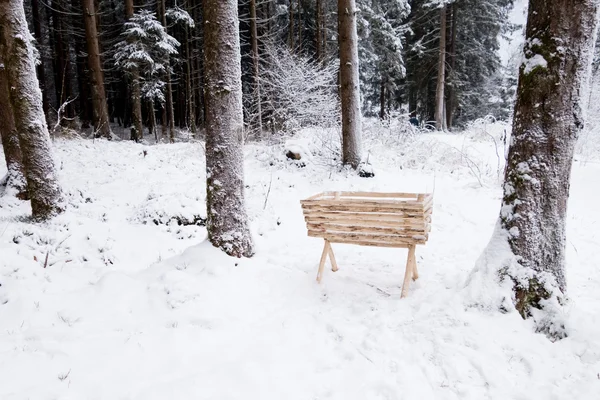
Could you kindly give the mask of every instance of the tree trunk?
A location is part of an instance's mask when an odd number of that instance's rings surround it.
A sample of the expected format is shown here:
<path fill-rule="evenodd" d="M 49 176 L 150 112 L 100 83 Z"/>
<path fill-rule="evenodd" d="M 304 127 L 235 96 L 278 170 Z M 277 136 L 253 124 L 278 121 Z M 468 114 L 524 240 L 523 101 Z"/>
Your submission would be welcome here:
<path fill-rule="evenodd" d="M 92 94 L 93 112 L 93 122 L 95 130 L 95 137 L 100 137 L 111 138 L 111 133 L 108 116 L 107 102 L 104 83 L 104 79 L 100 55 L 96 17 L 95 5 L 94 0 L 82 0 L 82 6 L 87 44 L 89 76 Z"/>
<path fill-rule="evenodd" d="M 382 75 L 380 86 L 380 114 L 379 116 L 381 120 L 385 119 L 386 117 L 386 90 L 385 85 L 386 81 Z"/>
<path fill-rule="evenodd" d="M 168 129 L 169 141 L 174 144 L 175 138 L 174 112 L 173 101 L 173 91 L 172 87 L 170 65 L 170 61 L 168 61 L 166 66 L 167 70 L 166 75 L 166 104 L 162 106 L 166 107 L 166 117 L 167 121 L 163 121 L 163 125 L 168 124 Z M 165 0 L 160 0 L 161 14 L 162 20 L 162 24 L 167 31 L 166 9 Z"/>
<path fill-rule="evenodd" d="M 454 80 L 456 53 L 457 18 L 456 20 L 457 13 L 457 8 L 455 3 L 452 3 L 449 9 L 448 15 L 451 25 L 451 40 L 449 53 L 450 61 L 450 65 L 448 77 L 449 84 L 447 83 L 446 122 L 447 128 L 451 128 L 453 124 L 453 116 L 455 107 Z"/>
<path fill-rule="evenodd" d="M 19 198 L 23 200 L 27 200 L 27 187 L 24 172 L 18 134 L 15 124 L 13 112 L 10 97 L 10 87 L 6 69 L 2 67 L 2 58 L 0 54 L 0 121 L 3 121 L 0 125 L 0 137 L 4 152 L 7 168 L 6 187 Z"/>
<path fill-rule="evenodd" d="M 204 0 L 203 4 L 205 73 L 206 129 L 207 201 L 207 224 L 208 236 L 211 243 L 229 255 L 239 257 L 253 255 L 253 244 L 249 229 L 244 201 L 243 146 L 244 134 L 241 77 L 241 62 L 237 0 Z"/>
<path fill-rule="evenodd" d="M 293 4 L 293 0 L 289 0 L 289 45 L 291 50 L 293 51 L 295 46 L 294 39 L 294 21 Z"/>
<path fill-rule="evenodd" d="M 131 78 L 131 91 L 132 113 L 133 128 L 131 130 L 130 140 L 138 141 L 143 138 L 142 106 L 140 83 L 140 76 L 137 68 L 133 68 Z M 125 7 L 127 20 L 132 17 L 134 13 L 134 0 L 125 0 Z"/>
<path fill-rule="evenodd" d="M 43 47 L 40 51 L 40 62 L 37 66 L 38 79 L 40 82 L 40 87 L 42 91 L 43 101 L 43 109 L 47 122 L 52 120 L 50 113 L 50 102 L 46 85 L 46 77 L 45 64 L 43 58 Z M 31 0 L 32 17 L 34 29 L 34 35 L 37 42 L 41 45 L 43 44 L 45 39 L 42 35 L 42 19 L 40 13 L 39 0 Z"/>
<path fill-rule="evenodd" d="M 188 124 L 190 132 L 195 135 L 197 130 L 196 123 L 196 116 L 195 93 L 192 80 L 193 79 L 192 68 L 192 57 L 190 49 L 190 41 L 189 28 L 186 27 L 185 33 L 186 35 L 186 91 L 188 115 Z"/>
<path fill-rule="evenodd" d="M 53 159 L 51 153 L 51 143 L 43 112 L 42 97 L 35 71 L 35 64 L 33 52 L 33 46 L 28 39 L 29 33 L 24 11 L 22 0 L 0 0 L 0 58 L 6 70 L 6 77 L 10 85 L 10 103 L 14 116 L 15 126 L 18 133 L 23 165 L 34 219 L 45 220 L 63 211 L 64 207 L 62 196 Z"/>
<path fill-rule="evenodd" d="M 360 99 L 358 54 L 358 45 L 356 21 L 356 9 L 355 0 L 338 0 L 338 25 L 340 68 L 341 101 L 342 121 L 342 158 L 344 164 L 348 164 L 356 169 L 361 161 L 361 122 Z"/>
<path fill-rule="evenodd" d="M 65 11 L 64 0 L 58 1 L 52 1 L 52 16 L 54 39 L 54 56 L 56 64 L 56 87 L 58 99 L 57 110 L 60 110 L 58 117 L 61 126 L 69 126 L 74 114 L 70 103 L 65 108 L 61 110 L 61 106 L 72 98 L 72 93 L 71 82 L 69 74 L 70 68 L 69 45 L 66 26 L 63 20 Z"/>
<path fill-rule="evenodd" d="M 261 87 L 259 77 L 259 59 L 258 42 L 257 33 L 256 10 L 256 0 L 250 0 L 250 14 L 251 40 L 253 60 L 255 91 L 255 100 L 257 108 L 258 122 L 258 134 L 261 138 L 263 131 L 262 122 Z"/>
<path fill-rule="evenodd" d="M 440 30 L 439 53 L 438 71 L 436 93 L 435 110 L 436 130 L 444 130 L 446 122 L 444 116 L 444 106 L 445 74 L 445 66 L 446 44 L 446 4 L 441 8 L 440 15 Z"/>
<path fill-rule="evenodd" d="M 297 3 L 297 13 L 298 19 L 297 17 L 298 23 L 297 22 L 298 27 L 298 54 L 302 51 L 303 31 L 302 7 L 301 1 L 302 0 L 298 0 Z"/>
<path fill-rule="evenodd" d="M 316 58 L 318 62 L 322 62 L 323 55 L 322 52 L 322 30 L 323 32 L 322 25 L 322 0 L 316 0 Z"/>
<path fill-rule="evenodd" d="M 149 134 L 154 136 L 155 140 L 155 142 L 158 142 L 158 134 L 156 120 L 156 115 L 154 107 L 154 100 L 150 99 L 147 104 L 148 104 L 148 108 L 149 128 Z"/>
<path fill-rule="evenodd" d="M 594 0 L 569 1 L 563 0 L 530 0 L 529 5 L 523 63 L 520 69 L 516 104 L 514 112 L 513 129 L 505 174 L 504 195 L 497 229 L 474 273 L 483 271 L 512 281 L 516 309 L 524 318 L 532 316 L 532 308 L 544 310 L 545 319 L 536 314 L 537 329 L 555 337 L 564 337 L 564 327 L 555 325 L 553 308 L 559 305 L 566 290 L 565 267 L 565 228 L 571 169 L 575 144 L 583 124 L 581 101 L 582 86 L 589 76 L 598 12 L 598 2 Z M 498 259 L 498 249 L 503 249 L 503 259 Z"/>

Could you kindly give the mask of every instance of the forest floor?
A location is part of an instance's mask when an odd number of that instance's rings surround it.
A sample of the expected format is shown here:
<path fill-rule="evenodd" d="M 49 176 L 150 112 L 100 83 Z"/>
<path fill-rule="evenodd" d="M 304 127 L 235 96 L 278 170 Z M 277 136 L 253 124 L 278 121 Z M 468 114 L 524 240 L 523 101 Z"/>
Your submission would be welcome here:
<path fill-rule="evenodd" d="M 253 259 L 230 259 L 207 244 L 205 228 L 168 223 L 172 216 L 190 220 L 204 215 L 205 175 L 202 143 L 143 145 L 125 141 L 55 140 L 55 151 L 69 205 L 67 212 L 43 226 L 28 222 L 29 204 L 7 196 L 0 197 L 0 399 L 279 399 L 503 399 L 597 399 L 600 388 L 600 213 L 598 205 L 600 162 L 580 159 L 574 164 L 568 219 L 568 280 L 570 300 L 565 310 L 569 338 L 553 343 L 513 312 L 505 314 L 475 307 L 465 282 L 492 233 L 499 209 L 501 191 L 498 174 L 503 168 L 502 124 L 481 125 L 459 134 L 402 137 L 390 129 L 367 127 L 365 145 L 377 176 L 366 179 L 331 164 L 329 151 L 337 140 L 334 134 L 305 132 L 287 143 L 248 144 L 245 151 L 246 197 L 257 253 Z M 406 255 L 405 250 L 333 245 L 340 271 L 326 270 L 320 286 L 315 279 L 323 241 L 307 237 L 299 200 L 324 190 L 435 191 L 433 227 L 428 244 L 416 250 L 421 278 L 411 285 L 409 298 L 399 299 Z M 305 161 L 293 162 L 285 157 L 286 147 L 304 152 Z"/>

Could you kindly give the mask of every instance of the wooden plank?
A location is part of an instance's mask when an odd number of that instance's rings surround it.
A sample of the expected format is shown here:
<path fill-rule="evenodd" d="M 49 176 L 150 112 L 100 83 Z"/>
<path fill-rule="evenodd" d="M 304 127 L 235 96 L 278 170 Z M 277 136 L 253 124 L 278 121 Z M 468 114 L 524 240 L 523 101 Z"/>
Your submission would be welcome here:
<path fill-rule="evenodd" d="M 312 205 L 303 204 L 302 206 L 303 210 L 308 211 L 333 212 L 359 212 L 382 213 L 388 213 L 405 215 L 410 216 L 422 216 L 424 212 L 423 210 L 402 209 L 403 208 L 392 206 L 382 206 L 380 205 L 374 206 L 366 204 L 358 205 L 341 204 L 335 205 L 311 204 Z"/>
<path fill-rule="evenodd" d="M 408 228 L 396 227 L 392 228 L 388 227 L 362 226 L 324 223 L 319 224 L 307 223 L 308 230 L 327 232 L 343 232 L 354 233 L 352 232 L 363 233 L 386 234 L 406 237 L 410 237 L 420 235 L 426 235 L 425 226 L 420 229 L 409 227 Z"/>
<path fill-rule="evenodd" d="M 342 191 L 340 193 L 341 197 L 358 197 L 387 198 L 412 199 L 416 199 L 419 193 L 395 192 L 373 192 L 351 191 Z"/>
<path fill-rule="evenodd" d="M 308 230 L 308 237 L 317 237 L 326 239 L 333 243 L 348 243 L 356 241 L 375 242 L 379 242 L 383 244 L 400 244 L 404 245 L 417 244 L 426 244 L 426 236 L 414 236 L 410 238 L 397 236 L 377 234 L 355 233 L 336 233 Z"/>
<path fill-rule="evenodd" d="M 400 228 L 413 228 L 416 230 L 425 230 L 429 224 L 425 219 L 404 219 L 393 221 L 375 218 L 352 219 L 344 216 L 328 217 L 323 217 L 316 215 L 308 215 L 304 217 L 307 224 L 325 224 L 348 225 L 353 225 L 361 227 L 375 227 Z"/>
<path fill-rule="evenodd" d="M 423 219 L 425 215 L 407 215 L 404 213 L 384 213 L 368 212 L 346 211 L 325 211 L 308 208 L 303 210 L 305 217 L 310 218 L 316 217 L 317 218 L 346 219 L 344 220 L 365 220 L 388 221 L 396 221 L 400 222 L 409 219 L 411 220 L 416 219 Z"/>
<path fill-rule="evenodd" d="M 332 270 L 333 272 L 337 272 L 339 269 L 334 255 L 333 250 L 329 241 L 327 241 L 328 245 L 328 252 L 329 256 L 332 266 Z"/>
<path fill-rule="evenodd" d="M 424 208 L 422 203 L 400 201 L 392 200 L 389 201 L 377 200 L 345 199 L 318 199 L 314 200 L 302 200 L 301 203 L 303 207 L 323 206 L 321 207 L 330 206 L 353 207 L 361 208 L 375 208 L 379 207 L 392 208 L 403 210 L 407 212 L 423 212 Z"/>

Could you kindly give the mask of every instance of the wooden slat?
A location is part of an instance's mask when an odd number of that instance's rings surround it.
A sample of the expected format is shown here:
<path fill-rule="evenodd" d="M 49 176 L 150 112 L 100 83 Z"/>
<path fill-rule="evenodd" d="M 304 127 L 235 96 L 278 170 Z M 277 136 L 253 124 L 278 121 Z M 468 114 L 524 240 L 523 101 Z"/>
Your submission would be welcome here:
<path fill-rule="evenodd" d="M 419 193 L 408 193 L 396 192 L 398 193 L 390 192 L 368 192 L 346 191 L 339 192 L 341 197 L 358 197 L 365 198 L 363 197 L 382 198 L 393 198 L 416 199 Z M 337 192 L 326 192 L 323 194 L 330 195 Z"/>
<path fill-rule="evenodd" d="M 339 219 L 353 221 L 357 220 L 360 221 L 388 221 L 392 222 L 394 221 L 399 222 L 407 220 L 421 220 L 427 216 L 423 215 L 407 215 L 403 213 L 373 213 L 367 212 L 345 211 L 335 212 L 337 211 L 325 211 L 308 208 L 303 210 L 306 218 L 322 218 Z"/>
<path fill-rule="evenodd" d="M 309 215 L 304 217 L 307 224 L 324 224 L 347 225 L 351 225 L 363 227 L 381 227 L 390 228 L 423 230 L 429 223 L 422 219 L 407 219 L 394 221 L 375 219 L 354 219 L 341 217 L 337 218 L 331 218 L 321 217 L 317 215 Z"/>
<path fill-rule="evenodd" d="M 420 229 L 411 227 L 407 228 L 376 227 L 372 226 L 343 225 L 327 223 L 315 224 L 307 223 L 307 229 L 312 230 L 326 232 L 334 232 L 363 233 L 368 234 L 373 233 L 378 234 L 387 234 L 411 238 L 412 236 L 419 235 L 425 235 L 426 231 L 424 226 Z"/>
<path fill-rule="evenodd" d="M 308 237 L 317 237 L 326 239 L 331 242 L 336 243 L 344 243 L 356 241 L 360 241 L 386 243 L 392 245 L 424 244 L 427 240 L 426 236 L 422 236 L 414 238 L 410 238 L 386 235 L 376 234 L 341 233 L 331 233 L 318 231 L 308 230 Z"/>
<path fill-rule="evenodd" d="M 392 206 L 351 205 L 346 204 L 342 205 L 322 205 L 320 204 L 310 205 L 302 204 L 303 211 L 304 210 L 327 212 L 359 212 L 380 213 L 403 214 L 411 216 L 422 216 L 424 211 L 408 210 Z"/>
<path fill-rule="evenodd" d="M 375 208 L 379 207 L 392 208 L 413 212 L 417 211 L 422 212 L 424 209 L 423 203 L 401 201 L 397 200 L 371 200 L 351 199 L 348 198 L 344 199 L 326 199 L 302 200 L 301 203 L 303 207 L 319 206 L 341 206 L 346 207 L 350 206 L 360 208 L 366 208 L 370 207 Z"/>

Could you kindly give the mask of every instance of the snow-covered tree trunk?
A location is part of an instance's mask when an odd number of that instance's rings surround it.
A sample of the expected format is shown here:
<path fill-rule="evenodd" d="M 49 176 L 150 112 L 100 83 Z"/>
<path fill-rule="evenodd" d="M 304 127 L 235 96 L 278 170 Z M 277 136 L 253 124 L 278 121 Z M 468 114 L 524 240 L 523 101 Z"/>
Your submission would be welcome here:
<path fill-rule="evenodd" d="M 133 68 L 131 72 L 131 90 L 132 112 L 133 128 L 130 139 L 137 141 L 143 138 L 142 108 L 142 104 L 140 84 L 140 76 L 138 68 Z M 126 16 L 128 20 L 134 15 L 134 0 L 125 0 L 125 6 Z"/>
<path fill-rule="evenodd" d="M 436 92 L 435 111 L 436 129 L 441 130 L 445 129 L 446 125 L 444 110 L 445 104 L 445 98 L 444 94 L 445 88 L 445 80 L 446 36 L 446 5 L 442 5 L 440 13 L 440 32 L 439 49 L 438 68 Z"/>
<path fill-rule="evenodd" d="M 358 44 L 356 18 L 356 5 L 355 0 L 338 0 L 338 24 L 340 71 L 340 89 L 342 120 L 342 155 L 343 163 L 351 165 L 355 169 L 359 166 L 361 159 L 361 121 L 360 98 L 358 52 Z"/>
<path fill-rule="evenodd" d="M 36 75 L 33 46 L 31 42 L 23 5 L 23 0 L 0 0 L 0 59 L 6 71 L 6 76 L 10 85 L 10 103 L 14 117 L 15 126 L 19 136 L 19 142 L 33 217 L 39 220 L 47 219 L 63 211 L 64 207 L 62 196 L 51 151 L 51 144 L 42 104 L 42 96 Z"/>
<path fill-rule="evenodd" d="M 244 135 L 242 99 L 241 68 L 238 11 L 236 0 L 204 0 L 203 5 L 205 75 L 206 125 L 207 204 L 207 227 L 209 239 L 214 246 L 220 248 L 229 255 L 239 257 L 253 255 L 253 244 L 249 229 L 244 201 L 243 145 Z"/>
<path fill-rule="evenodd" d="M 24 200 L 28 198 L 27 193 L 27 187 L 24 172 L 18 134 L 15 124 L 13 112 L 10 100 L 10 87 L 5 66 L 0 55 L 0 122 L 0 137 L 4 152 L 8 172 L 6 177 L 5 186 L 19 198 Z"/>
<path fill-rule="evenodd" d="M 95 131 L 95 136 L 100 137 L 111 138 L 111 131 L 108 116 L 108 110 L 104 82 L 104 77 L 100 55 L 97 26 L 96 24 L 97 18 L 94 0 L 81 0 L 84 18 L 85 32 L 87 44 L 88 59 L 89 77 L 92 94 L 93 112 L 93 120 Z"/>
<path fill-rule="evenodd" d="M 512 135 L 505 174 L 504 194 L 497 229 L 471 277 L 471 285 L 478 280 L 477 275 L 481 273 L 488 278 L 490 273 L 501 277 L 502 281 L 513 288 L 513 301 L 518 311 L 524 318 L 533 316 L 540 330 L 559 337 L 565 334 L 553 317 L 553 310 L 557 310 L 566 291 L 565 266 L 565 228 L 571 169 L 575 144 L 584 123 L 581 108 L 582 84 L 586 81 L 590 71 L 597 20 L 598 0 L 567 1 L 563 0 L 530 0 L 529 5 L 523 63 L 520 68 L 517 98 L 514 114 Z"/>

